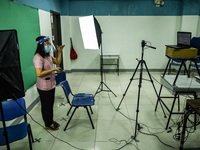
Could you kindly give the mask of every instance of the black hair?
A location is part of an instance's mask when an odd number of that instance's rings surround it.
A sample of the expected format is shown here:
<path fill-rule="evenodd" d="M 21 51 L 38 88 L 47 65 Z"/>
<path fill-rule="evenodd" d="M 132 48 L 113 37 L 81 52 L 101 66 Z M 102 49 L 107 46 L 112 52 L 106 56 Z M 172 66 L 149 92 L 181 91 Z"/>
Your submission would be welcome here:
<path fill-rule="evenodd" d="M 35 54 L 39 53 L 37 54 L 40 54 L 44 59 L 45 56 L 49 56 L 50 54 L 49 53 L 45 53 L 44 48 L 44 42 L 40 43 L 39 44 L 38 42 L 37 47 Z M 47 37 L 45 36 L 40 36 L 36 38 L 37 43 L 40 39 Z"/>

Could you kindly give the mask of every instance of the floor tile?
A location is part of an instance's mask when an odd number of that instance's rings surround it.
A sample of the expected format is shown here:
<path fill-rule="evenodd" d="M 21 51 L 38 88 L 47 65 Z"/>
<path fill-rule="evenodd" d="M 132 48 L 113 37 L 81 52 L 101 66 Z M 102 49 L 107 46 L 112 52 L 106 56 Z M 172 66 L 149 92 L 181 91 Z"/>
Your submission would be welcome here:
<path fill-rule="evenodd" d="M 107 72 L 103 74 L 103 82 L 107 85 L 100 89 L 98 94 L 96 92 L 101 82 L 101 78 L 100 73 L 90 72 L 76 72 L 74 73 L 67 73 L 66 77 L 74 94 L 81 93 L 88 93 L 95 94 L 95 104 L 92 108 L 93 112 L 91 116 L 95 129 L 92 128 L 87 112 L 84 108 L 78 108 L 65 132 L 64 129 L 70 116 L 72 113 L 73 108 L 68 116 L 66 115 L 70 107 L 64 94 L 62 87 L 58 86 L 56 87 L 54 108 L 54 120 L 58 122 L 61 125 L 58 131 L 53 131 L 45 130 L 41 114 L 41 106 L 40 102 L 33 108 L 30 114 L 34 120 L 28 115 L 28 121 L 31 125 L 34 138 L 37 142 L 33 143 L 33 149 L 63 150 L 67 149 L 72 150 L 80 149 L 85 150 L 145 150 L 149 149 L 154 150 L 172 150 L 179 147 L 179 141 L 174 138 L 178 132 L 178 123 L 183 119 L 181 115 L 172 115 L 169 125 L 170 129 L 165 130 L 166 124 L 170 113 L 164 108 L 167 118 L 165 118 L 159 102 L 156 112 L 155 108 L 157 101 L 157 94 L 160 89 L 160 72 L 151 72 L 151 76 L 153 80 L 156 89 L 156 93 L 151 82 L 149 82 L 149 76 L 146 71 L 143 74 L 143 78 L 140 90 L 140 94 L 138 93 L 139 87 L 139 73 L 138 71 L 132 79 L 133 72 L 120 72 L 119 77 L 116 72 Z M 199 140 L 199 136 L 200 126 L 197 127 L 196 131 L 190 134 L 185 144 L 186 148 L 196 147 L 194 148 L 200 147 Z M 27 137 L 22 140 L 12 143 L 10 148 L 13 150 L 28 150 L 29 147 Z M 184 111 L 187 99 L 191 98 L 187 96 L 180 96 L 180 111 Z M 173 99 L 167 98 L 169 99 L 162 99 L 168 108 L 171 109 Z M 162 96 L 174 96 L 163 86 L 162 92 Z M 178 103 L 176 103 L 174 107 L 174 111 L 178 111 Z M 1 150 L 7 149 L 4 145 L 0 147 Z M 190 116 L 190 120 L 193 120 L 193 116 Z M 192 125 L 189 122 L 188 126 Z M 138 123 L 136 126 L 136 119 Z"/>

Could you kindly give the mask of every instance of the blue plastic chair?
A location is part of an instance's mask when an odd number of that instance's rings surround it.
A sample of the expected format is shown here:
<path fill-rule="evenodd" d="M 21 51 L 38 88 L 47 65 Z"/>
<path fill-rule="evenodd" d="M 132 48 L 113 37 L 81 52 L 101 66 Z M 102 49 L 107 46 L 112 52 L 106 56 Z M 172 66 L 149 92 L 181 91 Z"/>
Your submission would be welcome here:
<path fill-rule="evenodd" d="M 21 116 L 24 116 L 24 121 L 21 123 L 13 125 L 7 126 L 6 127 L 8 138 L 8 142 L 11 143 L 18 140 L 22 139 L 26 137 L 28 132 L 28 137 L 30 150 L 32 150 L 32 142 L 34 142 L 32 133 L 30 124 L 27 123 L 26 111 L 25 100 L 22 98 L 20 98 L 15 101 L 14 100 L 4 101 L 3 100 L 2 105 L 4 117 L 5 122 L 8 121 L 10 121 L 17 118 Z M 6 142 L 4 134 L 3 136 L 4 130 L 4 128 L 0 128 L 0 145 L 6 145 Z M 0 112 L 0 121 L 2 121 L 2 117 Z"/>
<path fill-rule="evenodd" d="M 94 128 L 94 127 L 90 114 L 88 110 L 88 106 L 90 108 L 92 115 L 93 113 L 91 107 L 92 106 L 95 104 L 95 100 L 93 95 L 91 94 L 84 94 L 86 93 L 76 94 L 74 95 L 71 90 L 69 84 L 67 80 L 64 81 L 60 83 L 60 84 L 63 89 L 67 100 L 70 106 L 70 108 L 67 114 L 68 116 L 71 110 L 73 106 L 74 107 L 75 107 L 73 112 L 72 113 L 72 114 L 69 119 L 64 129 L 64 131 L 66 130 L 75 112 L 77 108 L 82 107 L 84 107 L 86 110 L 91 123 L 93 130 Z M 70 103 L 69 95 L 71 94 L 73 97 L 73 98 Z"/>
<path fill-rule="evenodd" d="M 197 58 L 195 60 L 197 64 L 197 67 L 200 68 L 200 56 L 197 56 Z M 188 71 L 189 70 L 191 73 L 191 67 L 196 67 L 194 62 L 191 61 L 189 67 Z"/>
<path fill-rule="evenodd" d="M 171 66 L 179 66 L 180 67 L 182 60 L 181 58 L 171 58 L 166 55 L 167 58 L 170 59 L 171 59 L 171 63 L 169 65 L 168 74 L 172 73 L 171 72 Z M 186 71 L 187 73 L 187 69 L 186 66 L 184 66 L 185 68 L 183 74 L 184 72 L 184 76 Z"/>
<path fill-rule="evenodd" d="M 67 80 L 66 79 L 66 73 L 64 72 L 57 72 L 59 73 L 55 73 L 56 85 L 56 86 L 60 84 L 60 82 Z"/>
<path fill-rule="evenodd" d="M 191 46 L 198 49 L 198 54 L 196 55 L 198 55 L 196 59 L 195 60 L 197 64 L 198 68 L 200 68 L 200 37 L 193 37 L 191 41 Z M 192 67 L 196 67 L 194 63 L 194 62 L 191 61 L 189 67 L 189 72 L 191 68 Z"/>

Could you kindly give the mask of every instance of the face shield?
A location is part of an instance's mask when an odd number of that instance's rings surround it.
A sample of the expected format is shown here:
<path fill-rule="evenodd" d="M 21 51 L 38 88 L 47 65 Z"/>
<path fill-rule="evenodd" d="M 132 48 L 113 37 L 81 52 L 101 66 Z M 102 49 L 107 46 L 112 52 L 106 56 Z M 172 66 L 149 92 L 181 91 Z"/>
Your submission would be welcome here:
<path fill-rule="evenodd" d="M 50 42 L 47 44 L 51 46 L 51 51 L 52 49 L 55 53 L 56 49 L 52 41 L 49 37 L 45 37 L 37 41 L 38 43 L 42 45 L 45 41 L 46 41 Z"/>

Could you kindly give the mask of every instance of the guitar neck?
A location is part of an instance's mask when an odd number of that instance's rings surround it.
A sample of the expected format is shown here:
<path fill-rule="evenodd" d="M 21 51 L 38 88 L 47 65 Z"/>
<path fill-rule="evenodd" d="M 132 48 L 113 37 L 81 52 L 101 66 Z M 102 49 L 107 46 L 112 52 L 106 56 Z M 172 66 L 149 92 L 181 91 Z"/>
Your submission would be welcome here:
<path fill-rule="evenodd" d="M 70 37 L 71 47 L 73 47 L 72 41 L 72 37 L 71 39 Z"/>

